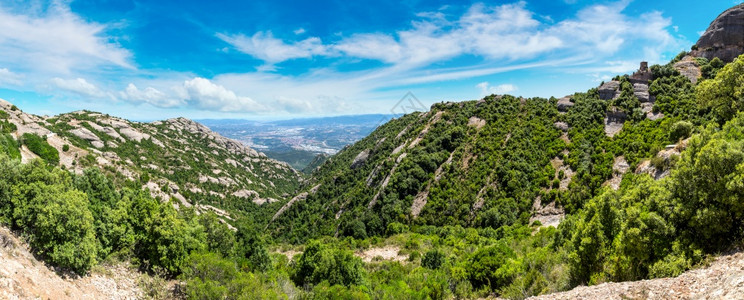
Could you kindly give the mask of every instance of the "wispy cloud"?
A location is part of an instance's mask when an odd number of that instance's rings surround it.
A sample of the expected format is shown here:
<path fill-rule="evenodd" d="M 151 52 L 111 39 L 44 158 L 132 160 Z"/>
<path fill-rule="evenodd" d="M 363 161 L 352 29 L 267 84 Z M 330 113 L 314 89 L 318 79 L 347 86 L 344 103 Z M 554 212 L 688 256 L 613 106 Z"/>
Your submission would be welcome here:
<path fill-rule="evenodd" d="M 82 78 L 68 79 L 63 79 L 58 77 L 52 78 L 52 83 L 57 87 L 63 90 L 75 93 L 81 96 L 95 98 L 101 98 L 106 96 L 106 94 L 96 86 L 90 83 L 86 80 Z"/>
<path fill-rule="evenodd" d="M 612 55 L 629 42 L 639 40 L 648 41 L 645 54 L 657 60 L 659 51 L 679 43 L 667 29 L 671 24 L 671 20 L 662 16 L 660 12 L 651 12 L 634 18 L 622 13 L 627 6 L 627 0 L 606 5 L 593 5 L 580 10 L 575 17 L 553 24 L 543 23 L 521 2 L 490 7 L 483 4 L 475 4 L 462 15 L 452 20 L 440 12 L 419 13 L 420 20 L 412 21 L 411 28 L 393 34 L 381 33 L 356 33 L 325 45 L 319 38 L 309 38 L 294 42 L 279 40 L 269 33 L 259 32 L 251 36 L 217 34 L 221 39 L 243 52 L 272 65 L 293 59 L 310 58 L 314 56 L 344 56 L 375 60 L 394 65 L 419 67 L 465 55 L 475 55 L 491 60 L 505 60 L 510 61 L 530 59 L 546 53 L 565 57 L 588 54 L 594 57 Z"/>
<path fill-rule="evenodd" d="M 21 79 L 23 78 L 23 75 L 17 74 L 13 72 L 6 68 L 0 68 L 0 84 L 5 85 L 21 85 L 22 83 Z"/>
<path fill-rule="evenodd" d="M 15 66 L 18 71 L 28 71 L 58 74 L 69 74 L 75 70 L 84 70 L 104 66 L 114 66 L 124 68 L 133 68 L 130 59 L 132 54 L 104 36 L 105 26 L 84 20 L 70 11 L 69 7 L 61 2 L 53 1 L 49 6 L 37 10 L 19 7 L 20 13 L 0 4 L 0 61 L 0 65 Z"/>
<path fill-rule="evenodd" d="M 217 37 L 237 48 L 240 51 L 255 57 L 265 62 L 269 65 L 293 59 L 304 58 L 309 58 L 316 55 L 325 55 L 329 53 L 326 47 L 317 36 L 290 43 L 286 43 L 282 40 L 275 38 L 270 31 L 268 32 L 258 32 L 249 37 L 242 34 L 229 35 L 220 33 L 215 34 Z"/>

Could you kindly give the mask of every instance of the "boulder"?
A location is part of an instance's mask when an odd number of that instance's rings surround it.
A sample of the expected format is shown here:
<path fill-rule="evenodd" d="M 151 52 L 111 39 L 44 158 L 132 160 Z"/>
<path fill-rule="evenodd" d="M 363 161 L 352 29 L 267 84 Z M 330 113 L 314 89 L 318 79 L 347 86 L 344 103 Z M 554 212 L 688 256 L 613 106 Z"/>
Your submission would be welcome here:
<path fill-rule="evenodd" d="M 562 131 L 568 131 L 569 129 L 569 125 L 565 122 L 555 122 L 554 125 L 554 127 Z"/>
<path fill-rule="evenodd" d="M 710 60 L 717 57 L 726 62 L 731 62 L 741 54 L 744 53 L 744 4 L 739 4 L 725 11 L 714 20 L 696 43 L 697 49 L 691 52 L 692 55 L 698 57 L 704 57 Z"/>
<path fill-rule="evenodd" d="M 558 100 L 557 104 L 557 108 L 559 112 L 568 112 L 568 111 L 574 104 L 571 98 L 567 96 L 568 97 L 564 97 Z"/>
<path fill-rule="evenodd" d="M 125 141 L 118 132 L 114 129 L 110 127 L 105 127 L 98 124 L 94 122 L 87 122 L 92 128 L 100 132 L 102 132 L 122 142 L 124 142 Z"/>
<path fill-rule="evenodd" d="M 131 127 L 125 127 L 120 129 L 120 133 L 130 140 L 133 140 L 139 142 L 143 139 L 149 139 L 150 135 L 141 132 Z"/>

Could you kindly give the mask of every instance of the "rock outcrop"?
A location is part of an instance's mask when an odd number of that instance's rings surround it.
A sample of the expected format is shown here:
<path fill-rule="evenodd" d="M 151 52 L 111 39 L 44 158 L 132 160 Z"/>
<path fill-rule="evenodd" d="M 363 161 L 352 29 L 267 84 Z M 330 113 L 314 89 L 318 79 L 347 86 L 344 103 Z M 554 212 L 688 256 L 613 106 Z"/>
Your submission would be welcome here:
<path fill-rule="evenodd" d="M 607 82 L 601 85 L 598 90 L 600 99 L 605 100 L 612 100 L 619 97 L 621 93 L 620 90 L 620 81 L 614 81 Z"/>
<path fill-rule="evenodd" d="M 353 161 L 350 166 L 353 169 L 360 167 L 366 162 L 369 157 L 370 152 L 369 149 L 368 149 L 361 152 L 357 155 Z"/>
<path fill-rule="evenodd" d="M 681 60 L 677 62 L 673 65 L 674 69 L 680 72 L 681 75 L 685 76 L 695 85 L 702 74 L 700 68 L 695 61 L 694 57 L 688 55 Z"/>
<path fill-rule="evenodd" d="M 574 106 L 574 102 L 572 102 L 571 96 L 567 96 L 562 98 L 557 101 L 557 108 L 559 112 L 564 113 L 568 112 L 569 109 Z"/>
<path fill-rule="evenodd" d="M 605 128 L 605 132 L 607 136 L 612 137 L 620 131 L 628 117 L 626 113 L 614 107 L 607 111 L 606 116 L 604 120 Z"/>
<path fill-rule="evenodd" d="M 744 4 L 740 4 L 725 11 L 714 20 L 700 38 L 696 44 L 696 50 L 692 51 L 692 55 L 698 57 L 703 57 L 710 59 L 717 57 L 726 62 L 730 62 L 744 52 Z"/>

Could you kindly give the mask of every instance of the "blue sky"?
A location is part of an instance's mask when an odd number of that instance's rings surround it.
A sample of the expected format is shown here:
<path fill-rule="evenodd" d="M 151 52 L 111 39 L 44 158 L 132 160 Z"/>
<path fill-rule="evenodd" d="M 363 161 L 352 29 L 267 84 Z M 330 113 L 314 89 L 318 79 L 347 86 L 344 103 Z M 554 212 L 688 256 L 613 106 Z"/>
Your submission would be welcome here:
<path fill-rule="evenodd" d="M 270 119 L 311 116 L 388 113 L 409 90 L 426 106 L 436 102 L 478 99 L 490 93 L 548 97 L 584 91 L 617 74 L 632 72 L 641 60 L 662 64 L 692 45 L 718 14 L 741 1 L 601 1 L 567 0 L 539 1 L 386 1 L 361 2 L 332 0 L 308 1 L 140 1 L 121 0 L 33 1 L 0 1 L 0 97 L 14 103 L 26 111 L 42 115 L 88 109 L 137 120 L 151 120 L 173 117 Z"/>

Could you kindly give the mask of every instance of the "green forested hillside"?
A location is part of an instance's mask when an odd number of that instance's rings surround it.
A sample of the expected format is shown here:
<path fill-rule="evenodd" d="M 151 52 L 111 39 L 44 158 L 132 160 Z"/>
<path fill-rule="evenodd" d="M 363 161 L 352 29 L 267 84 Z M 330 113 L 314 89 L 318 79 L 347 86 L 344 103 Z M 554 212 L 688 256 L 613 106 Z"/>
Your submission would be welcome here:
<path fill-rule="evenodd" d="M 684 124 L 704 124 L 711 115 L 697 108 L 693 87 L 687 78 L 680 75 L 670 65 L 653 67 L 655 80 L 650 84 L 650 90 L 658 99 L 655 109 L 667 116 L 657 120 L 648 120 L 640 110 L 640 105 L 626 76 L 619 79 L 624 87 L 629 83 L 631 92 L 623 91 L 619 98 L 611 101 L 600 100 L 596 89 L 570 96 L 573 106 L 564 113 L 557 110 L 556 99 L 527 99 L 508 96 L 490 96 L 478 101 L 434 104 L 429 112 L 411 114 L 387 123 L 363 140 L 345 149 L 319 168 L 305 185 L 308 192 L 307 199 L 290 203 L 267 228 L 287 242 L 302 242 L 306 239 L 324 235 L 364 237 L 385 234 L 390 226 L 456 225 L 479 228 L 528 223 L 536 199 L 545 204 L 555 201 L 569 213 L 581 208 L 586 200 L 597 195 L 613 174 L 613 162 L 616 157 L 623 157 L 633 170 L 644 159 L 650 159 L 667 145 L 676 143 L 681 136 L 670 136 L 669 131 Z M 628 113 L 628 118 L 622 130 L 612 138 L 604 134 L 604 122 L 607 112 L 617 108 Z"/>

